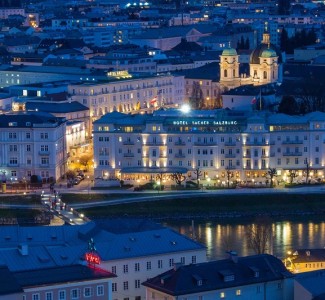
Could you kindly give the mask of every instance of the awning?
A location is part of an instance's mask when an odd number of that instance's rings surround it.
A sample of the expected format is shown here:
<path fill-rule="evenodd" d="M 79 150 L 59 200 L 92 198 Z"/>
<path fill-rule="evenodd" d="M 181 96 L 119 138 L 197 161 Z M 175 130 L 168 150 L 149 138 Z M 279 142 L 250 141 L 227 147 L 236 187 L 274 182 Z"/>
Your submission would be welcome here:
<path fill-rule="evenodd" d="M 126 168 L 122 168 L 120 172 L 123 173 L 145 173 L 149 174 L 154 173 L 156 174 L 161 173 L 165 174 L 168 173 L 187 173 L 188 169 L 187 168 L 177 167 L 128 167 Z"/>

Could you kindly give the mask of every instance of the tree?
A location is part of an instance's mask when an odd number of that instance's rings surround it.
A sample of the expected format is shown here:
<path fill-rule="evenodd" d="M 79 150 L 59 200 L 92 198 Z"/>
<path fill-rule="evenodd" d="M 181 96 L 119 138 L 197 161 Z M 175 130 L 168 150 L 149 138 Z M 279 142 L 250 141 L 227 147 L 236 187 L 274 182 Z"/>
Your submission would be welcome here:
<path fill-rule="evenodd" d="M 290 184 L 294 184 L 293 183 L 294 178 L 298 177 L 298 174 L 296 170 L 289 170 L 288 173 L 289 171 Z"/>
<path fill-rule="evenodd" d="M 177 185 L 181 185 L 181 183 L 185 181 L 186 177 L 180 172 L 176 172 L 172 174 L 171 173 L 170 177 L 173 181 L 174 180 Z"/>
<path fill-rule="evenodd" d="M 278 14 L 283 15 L 287 15 L 289 14 L 290 6 L 290 1 L 288 0 L 278 0 Z"/>
<path fill-rule="evenodd" d="M 270 186 L 272 189 L 273 185 L 274 177 L 278 176 L 277 175 L 277 171 L 276 168 L 269 168 L 268 172 L 267 170 L 267 175 L 270 179 Z"/>
<path fill-rule="evenodd" d="M 297 102 L 293 96 L 283 96 L 278 108 L 278 112 L 290 115 L 295 115 L 299 113 Z"/>
<path fill-rule="evenodd" d="M 248 36 L 245 41 L 244 48 L 244 49 L 248 49 L 246 50 L 250 49 L 250 42 Z"/>
<path fill-rule="evenodd" d="M 87 169 L 89 162 L 91 161 L 92 157 L 90 154 L 86 154 L 82 155 L 79 159 L 79 163 L 85 167 Z"/>
<path fill-rule="evenodd" d="M 309 179 L 311 170 L 310 163 L 308 160 L 309 159 L 306 159 L 305 164 L 305 170 L 304 172 L 305 176 L 305 180 L 306 184 L 310 184 L 310 180 Z"/>
<path fill-rule="evenodd" d="M 202 109 L 204 106 L 204 101 L 203 92 L 200 86 L 199 82 L 195 81 L 193 83 L 192 93 L 189 99 L 190 104 L 193 109 Z"/>
<path fill-rule="evenodd" d="M 199 185 L 200 177 L 202 176 L 202 172 L 198 166 L 194 171 L 193 173 L 196 175 L 196 179 L 198 187 L 199 187 Z"/>
<path fill-rule="evenodd" d="M 72 170 L 68 170 L 66 173 L 66 176 L 68 180 L 71 180 L 75 178 L 76 176 L 76 172 Z"/>
<path fill-rule="evenodd" d="M 227 167 L 226 168 L 227 183 L 227 186 L 229 189 L 230 185 L 230 180 L 234 175 L 232 171 L 231 171 L 229 166 Z"/>
<path fill-rule="evenodd" d="M 272 254 L 272 242 L 273 236 L 272 223 L 270 218 L 266 216 L 258 216 L 254 222 L 246 227 L 246 235 L 248 247 L 253 250 L 257 254 L 262 254 L 268 251 Z"/>

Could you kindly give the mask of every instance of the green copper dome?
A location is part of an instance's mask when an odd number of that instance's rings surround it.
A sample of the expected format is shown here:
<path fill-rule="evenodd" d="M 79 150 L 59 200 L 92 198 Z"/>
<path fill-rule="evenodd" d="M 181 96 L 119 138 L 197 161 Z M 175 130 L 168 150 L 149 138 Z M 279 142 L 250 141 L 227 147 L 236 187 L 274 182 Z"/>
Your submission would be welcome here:
<path fill-rule="evenodd" d="M 222 55 L 223 56 L 237 56 L 237 53 L 235 49 L 233 48 L 227 48 L 223 50 Z"/>
<path fill-rule="evenodd" d="M 277 56 L 276 52 L 272 49 L 270 48 L 265 49 L 261 54 L 261 57 L 264 58 L 266 58 L 277 57 Z"/>

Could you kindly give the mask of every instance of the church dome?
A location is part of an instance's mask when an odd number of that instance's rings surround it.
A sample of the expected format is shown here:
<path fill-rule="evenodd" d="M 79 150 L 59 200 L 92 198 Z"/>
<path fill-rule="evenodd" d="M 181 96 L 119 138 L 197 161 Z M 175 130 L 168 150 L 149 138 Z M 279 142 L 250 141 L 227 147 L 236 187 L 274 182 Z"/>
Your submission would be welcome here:
<path fill-rule="evenodd" d="M 222 55 L 223 56 L 237 56 L 237 51 L 233 48 L 227 48 L 223 50 Z"/>
<path fill-rule="evenodd" d="M 250 56 L 250 64 L 259 64 L 260 62 L 259 58 L 262 57 L 266 58 L 273 57 L 278 57 L 278 62 L 281 63 L 282 63 L 282 59 L 281 52 L 272 44 L 268 44 L 262 43 L 254 49 Z"/>
<path fill-rule="evenodd" d="M 277 55 L 276 51 L 272 50 L 274 49 L 268 48 L 261 53 L 261 57 L 266 58 L 277 57 Z"/>

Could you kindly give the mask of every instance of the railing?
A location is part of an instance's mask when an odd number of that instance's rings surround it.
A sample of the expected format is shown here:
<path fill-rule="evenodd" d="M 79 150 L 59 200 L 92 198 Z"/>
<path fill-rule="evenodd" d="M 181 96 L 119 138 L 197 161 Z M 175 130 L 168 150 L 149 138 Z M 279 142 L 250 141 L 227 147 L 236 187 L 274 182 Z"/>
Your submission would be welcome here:
<path fill-rule="evenodd" d="M 284 151 L 283 156 L 302 156 L 302 152 L 285 152 Z"/>
<path fill-rule="evenodd" d="M 136 144 L 132 141 L 125 141 L 124 140 L 123 145 L 133 145 Z"/>
<path fill-rule="evenodd" d="M 185 154 L 183 153 L 176 153 L 175 156 L 177 158 L 185 158 Z"/>
<path fill-rule="evenodd" d="M 173 144 L 177 146 L 183 146 L 187 144 L 183 141 L 177 141 Z"/>
<path fill-rule="evenodd" d="M 303 144 L 303 141 L 301 140 L 292 140 L 288 141 L 283 141 L 282 144 Z"/>
<path fill-rule="evenodd" d="M 236 154 L 225 154 L 225 158 L 236 158 Z"/>
<path fill-rule="evenodd" d="M 123 156 L 127 158 L 135 157 L 134 156 L 134 154 L 132 153 L 124 153 Z"/>
<path fill-rule="evenodd" d="M 197 146 L 215 146 L 218 144 L 215 142 L 194 142 L 194 145 Z"/>
<path fill-rule="evenodd" d="M 50 151 L 46 150 L 48 151 L 44 151 L 40 150 L 39 153 L 39 155 L 50 155 Z"/>
<path fill-rule="evenodd" d="M 228 142 L 230 141 L 226 142 L 223 144 L 226 146 L 236 146 L 236 142 Z"/>

